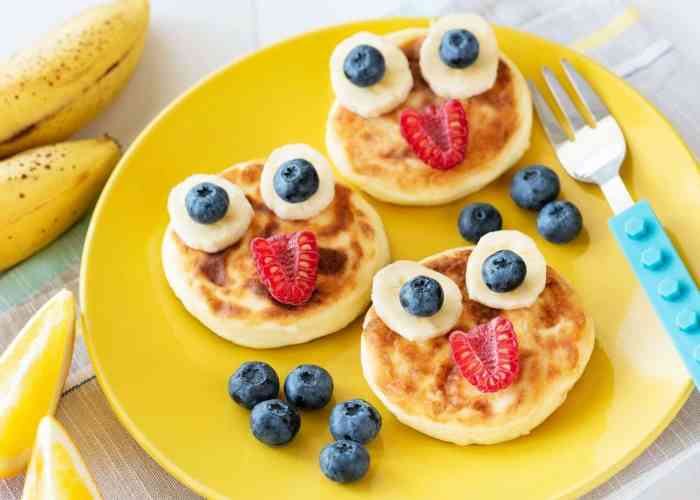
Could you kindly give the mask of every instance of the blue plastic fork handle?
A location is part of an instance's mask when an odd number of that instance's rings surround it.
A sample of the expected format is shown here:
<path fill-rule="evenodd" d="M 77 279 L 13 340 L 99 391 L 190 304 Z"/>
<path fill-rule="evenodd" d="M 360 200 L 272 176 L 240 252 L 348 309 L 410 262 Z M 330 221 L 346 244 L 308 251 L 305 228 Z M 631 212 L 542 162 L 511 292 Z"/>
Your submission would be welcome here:
<path fill-rule="evenodd" d="M 700 388 L 700 293 L 691 276 L 648 202 L 642 201 L 609 220 L 609 225 L 641 284 L 644 288 L 659 318 L 662 322 L 695 383 L 696 387 Z"/>

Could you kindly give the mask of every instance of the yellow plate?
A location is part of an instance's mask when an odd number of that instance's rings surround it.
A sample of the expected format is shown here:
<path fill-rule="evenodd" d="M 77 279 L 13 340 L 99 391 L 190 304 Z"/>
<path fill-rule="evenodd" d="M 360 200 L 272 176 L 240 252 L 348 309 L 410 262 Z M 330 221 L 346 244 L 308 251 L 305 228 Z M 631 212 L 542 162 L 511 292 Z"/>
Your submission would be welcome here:
<path fill-rule="evenodd" d="M 185 311 L 168 287 L 161 266 L 159 249 L 167 221 L 166 200 L 170 188 L 192 172 L 219 172 L 234 162 L 263 156 L 282 143 L 306 142 L 324 152 L 324 124 L 332 96 L 328 75 L 328 60 L 335 43 L 361 29 L 383 33 L 427 23 L 424 19 L 396 19 L 343 25 L 304 35 L 260 51 L 211 76 L 168 108 L 138 139 L 111 178 L 92 219 L 83 262 L 81 293 L 89 349 L 101 385 L 122 423 L 160 464 L 193 490 L 211 498 L 466 498 L 529 498 L 576 497 L 604 481 L 643 451 L 673 418 L 692 388 L 664 333 L 607 228 L 610 211 L 598 188 L 575 183 L 563 174 L 538 124 L 534 127 L 533 146 L 520 165 L 538 162 L 553 166 L 561 172 L 564 197 L 576 203 L 584 214 L 586 231 L 573 245 L 551 246 L 536 234 L 534 215 L 516 208 L 507 195 L 511 172 L 486 189 L 459 202 L 436 208 L 403 208 L 374 202 L 387 226 L 394 258 L 415 259 L 464 243 L 456 229 L 458 211 L 468 201 L 491 201 L 502 211 L 506 228 L 516 228 L 535 237 L 547 259 L 575 285 L 598 326 L 598 342 L 589 366 L 563 406 L 529 436 L 505 444 L 462 448 L 431 439 L 398 423 L 372 395 L 361 374 L 359 359 L 360 320 L 341 332 L 306 345 L 262 352 L 238 347 L 215 336 Z M 636 199 L 650 199 L 692 271 L 700 271 L 700 187 L 695 161 L 677 134 L 652 106 L 619 79 L 577 53 L 524 33 L 498 28 L 500 46 L 529 77 L 542 84 L 538 69 L 543 63 L 555 68 L 560 57 L 568 57 L 600 92 L 626 133 L 629 153 L 622 174 Z M 231 402 L 226 391 L 227 377 L 242 361 L 259 358 L 273 364 L 282 378 L 296 363 L 313 362 L 328 368 L 336 381 L 335 401 L 362 396 L 380 408 L 385 423 L 379 438 L 369 445 L 372 463 L 368 477 L 353 486 L 340 486 L 325 479 L 319 471 L 318 452 L 331 439 L 326 425 L 329 409 L 303 415 L 301 432 L 290 446 L 274 450 L 257 442 L 248 430 L 248 413 Z"/>

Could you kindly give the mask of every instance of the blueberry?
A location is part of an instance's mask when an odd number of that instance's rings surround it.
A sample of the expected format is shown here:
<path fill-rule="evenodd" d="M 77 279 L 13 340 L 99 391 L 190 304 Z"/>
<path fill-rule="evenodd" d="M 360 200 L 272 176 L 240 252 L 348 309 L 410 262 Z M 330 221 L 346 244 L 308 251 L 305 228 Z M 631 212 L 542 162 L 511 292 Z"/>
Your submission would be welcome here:
<path fill-rule="evenodd" d="M 273 186 L 276 193 L 284 200 L 290 203 L 297 203 L 305 201 L 315 194 L 318 190 L 319 186 L 319 179 L 317 171 L 309 161 L 300 158 L 284 162 L 277 170 L 273 179 Z"/>
<path fill-rule="evenodd" d="M 386 71 L 386 66 L 384 57 L 378 49 L 369 45 L 359 45 L 351 50 L 346 57 L 344 63 L 343 68 L 345 76 L 355 85 L 361 87 L 369 87 L 381 81 Z"/>
<path fill-rule="evenodd" d="M 323 407 L 330 401 L 333 391 L 333 382 L 329 372 L 319 366 L 306 364 L 297 367 L 289 373 L 284 384 L 284 390 L 287 401 L 299 409 L 319 409 Z"/>
<path fill-rule="evenodd" d="M 512 179 L 511 188 L 511 197 L 518 206 L 525 209 L 535 210 L 539 210 L 548 203 L 556 199 L 560 191 L 560 183 L 557 174 L 552 170 L 547 167 L 540 165 L 535 165 L 519 170 Z"/>
<path fill-rule="evenodd" d="M 225 216 L 229 206 L 229 198 L 227 192 L 221 187 L 209 182 L 202 182 L 190 189 L 186 196 L 185 202 L 187 211 L 190 217 L 195 221 L 202 224 L 211 224 L 217 222 Z"/>
<path fill-rule="evenodd" d="M 544 206 L 540 212 L 537 219 L 537 229 L 544 238 L 553 243 L 566 243 L 576 238 L 581 231 L 583 223 L 581 214 L 578 208 L 568 201 L 555 201 Z"/>
<path fill-rule="evenodd" d="M 400 303 L 407 312 L 415 316 L 426 317 L 432 316 L 440 310 L 444 301 L 444 293 L 441 286 L 435 279 L 424 276 L 418 276 L 403 284 L 401 288 L 399 294 Z"/>
<path fill-rule="evenodd" d="M 459 216 L 458 225 L 459 231 L 465 239 L 477 244 L 481 237 L 490 232 L 502 230 L 502 218 L 498 210 L 492 205 L 485 203 L 473 203 L 463 208 Z"/>
<path fill-rule="evenodd" d="M 365 444 L 375 438 L 381 427 L 381 417 L 378 411 L 366 401 L 359 399 L 355 399 L 340 403 L 334 407 L 330 416 L 329 421 L 330 432 L 336 440 L 347 440 L 354 441 L 358 443 Z"/>
<path fill-rule="evenodd" d="M 477 38 L 469 31 L 462 29 L 454 29 L 446 32 L 443 36 L 440 44 L 439 53 L 442 60 L 446 65 L 452 68 L 461 69 L 468 67 L 476 61 L 479 55 L 480 46 Z"/>
<path fill-rule="evenodd" d="M 354 482 L 364 477 L 368 470 L 370 461 L 369 455 L 366 449 L 360 444 L 352 441 L 344 440 L 339 440 L 325 446 L 320 453 L 319 461 L 321 470 L 325 476 L 333 481 L 341 483 L 349 483 Z"/>
<path fill-rule="evenodd" d="M 280 386 L 278 376 L 271 366 L 263 362 L 252 361 L 243 363 L 231 376 L 228 383 L 228 390 L 229 394 L 234 401 L 240 405 L 248 409 L 252 409 L 255 405 L 263 401 L 278 398 Z"/>
<path fill-rule="evenodd" d="M 284 401 L 277 399 L 272 399 L 258 403 L 253 409 L 250 418 L 250 423 L 251 429 L 255 437 L 260 441 L 271 446 L 279 446 L 289 443 L 299 431 L 301 424 L 301 420 L 299 415 L 293 407 Z"/>
<path fill-rule="evenodd" d="M 492 291 L 498 293 L 504 293 L 515 289 L 522 284 L 526 276 L 527 270 L 526 264 L 522 258 L 514 252 L 509 250 L 500 250 L 487 258 L 482 265 L 482 278 L 487 287 Z"/>

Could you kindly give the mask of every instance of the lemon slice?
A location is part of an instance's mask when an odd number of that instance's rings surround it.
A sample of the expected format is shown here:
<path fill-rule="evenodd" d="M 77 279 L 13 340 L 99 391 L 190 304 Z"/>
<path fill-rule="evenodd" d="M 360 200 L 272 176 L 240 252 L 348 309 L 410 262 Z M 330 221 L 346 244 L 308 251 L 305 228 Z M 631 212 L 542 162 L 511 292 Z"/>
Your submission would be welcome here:
<path fill-rule="evenodd" d="M 71 361 L 74 339 L 75 301 L 72 293 L 64 289 L 45 304 L 29 321 L 0 358 L 0 478 L 13 476 L 23 471 L 30 459 L 38 425 L 42 417 L 53 414 L 61 394 Z"/>
<path fill-rule="evenodd" d="M 42 419 L 38 428 L 36 444 L 25 482 L 22 500 L 80 500 L 101 499 L 98 489 L 77 449 L 61 424 L 54 417 L 48 416 Z"/>

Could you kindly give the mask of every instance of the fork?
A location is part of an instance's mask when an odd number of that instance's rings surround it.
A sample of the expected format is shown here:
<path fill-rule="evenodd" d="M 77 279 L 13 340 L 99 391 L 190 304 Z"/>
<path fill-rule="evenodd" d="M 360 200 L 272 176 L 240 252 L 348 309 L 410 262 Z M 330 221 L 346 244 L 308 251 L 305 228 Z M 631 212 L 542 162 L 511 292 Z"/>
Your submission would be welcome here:
<path fill-rule="evenodd" d="M 594 126 L 590 126 L 582 117 L 573 101 L 551 69 L 542 67 L 544 79 L 554 99 L 571 130 L 573 139 L 567 135 L 542 95 L 533 82 L 528 80 L 535 109 L 545 132 L 564 170 L 576 180 L 599 185 L 615 215 L 609 221 L 609 227 L 631 266 L 683 361 L 696 386 L 700 389 L 700 335 L 696 338 L 692 333 L 700 333 L 700 292 L 648 202 L 634 202 L 620 175 L 620 168 L 626 155 L 626 143 L 619 125 L 599 96 L 567 60 L 561 60 L 564 73 L 579 99 L 592 118 Z"/>

